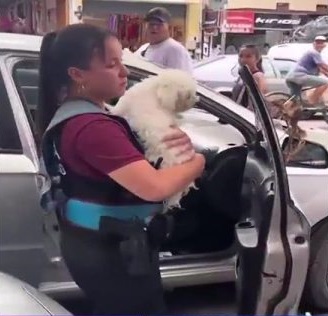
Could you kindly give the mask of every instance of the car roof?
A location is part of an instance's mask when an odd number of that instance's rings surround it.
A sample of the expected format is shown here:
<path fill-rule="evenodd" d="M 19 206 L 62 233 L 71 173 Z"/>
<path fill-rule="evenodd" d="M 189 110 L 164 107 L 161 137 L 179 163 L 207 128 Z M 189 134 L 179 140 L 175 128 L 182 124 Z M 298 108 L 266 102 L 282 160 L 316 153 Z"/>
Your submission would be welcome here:
<path fill-rule="evenodd" d="M 300 59 L 304 53 L 305 53 L 313 47 L 311 43 L 285 43 L 283 44 L 279 44 L 271 47 L 268 53 L 269 58 L 276 59 L 288 59 L 296 61 Z M 322 56 L 325 61 L 328 62 L 328 47 L 326 47 L 322 52 Z"/>
<path fill-rule="evenodd" d="M 8 50 L 13 51 L 22 51 L 39 52 L 40 50 L 42 40 L 42 36 L 32 35 L 21 34 L 7 33 L 1 33 L 0 31 L 0 51 Z"/>
<path fill-rule="evenodd" d="M 238 54 L 225 54 L 223 55 L 219 55 L 212 57 L 207 58 L 199 62 L 196 62 L 193 67 L 196 68 L 201 67 L 205 65 L 210 64 L 217 61 L 221 61 L 224 60 L 237 62 L 238 60 Z M 265 59 L 269 57 L 267 55 L 264 55 L 261 57 Z"/>

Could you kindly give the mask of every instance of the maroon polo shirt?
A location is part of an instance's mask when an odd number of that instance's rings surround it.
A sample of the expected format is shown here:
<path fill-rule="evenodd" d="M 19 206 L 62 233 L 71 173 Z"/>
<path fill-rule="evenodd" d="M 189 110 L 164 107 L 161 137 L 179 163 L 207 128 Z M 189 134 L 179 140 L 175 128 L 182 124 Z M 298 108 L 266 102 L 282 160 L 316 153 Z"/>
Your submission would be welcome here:
<path fill-rule="evenodd" d="M 109 117 L 99 114 L 83 114 L 70 119 L 65 124 L 62 130 L 59 152 L 65 166 L 75 173 L 82 176 L 96 180 L 103 180 L 106 175 L 133 162 L 139 161 L 144 159 L 143 154 L 138 151 L 130 140 L 128 132 L 124 126 L 117 121 Z"/>

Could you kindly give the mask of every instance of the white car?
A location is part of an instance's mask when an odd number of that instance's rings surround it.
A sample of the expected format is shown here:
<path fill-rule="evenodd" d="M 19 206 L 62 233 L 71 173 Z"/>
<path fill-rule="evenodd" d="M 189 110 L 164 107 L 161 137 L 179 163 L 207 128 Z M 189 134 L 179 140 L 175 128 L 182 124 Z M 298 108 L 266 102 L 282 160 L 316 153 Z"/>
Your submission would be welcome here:
<path fill-rule="evenodd" d="M 296 61 L 300 59 L 304 54 L 305 53 L 313 48 L 313 44 L 311 43 L 285 43 L 283 44 L 279 44 L 271 47 L 268 52 L 268 57 L 272 59 L 285 59 L 292 60 Z M 327 47 L 321 52 L 324 62 L 325 60 L 328 64 L 328 47 Z"/>
<path fill-rule="evenodd" d="M 44 315 L 42 316 L 51 315 L 73 315 L 52 299 L 41 293 L 27 283 L 21 281 L 16 278 L 4 273 L 0 272 L 0 315 Z"/>
<path fill-rule="evenodd" d="M 200 99 L 197 107 L 184 114 L 181 120 L 182 127 L 190 136 L 197 150 L 203 151 L 207 158 L 206 171 L 200 181 L 203 188 L 186 197 L 183 203 L 185 209 L 177 210 L 174 216 L 176 225 L 172 237 L 161 250 L 160 264 L 163 283 L 166 288 L 233 281 L 237 282 L 239 314 L 296 314 L 306 276 L 308 276 L 307 290 L 315 298 L 312 302 L 318 306 L 328 306 L 326 272 L 328 266 L 323 235 L 328 232 L 328 203 L 327 199 L 328 159 L 327 131 L 319 127 L 309 131 L 305 146 L 287 168 L 290 188 L 296 207 L 291 200 L 281 148 L 286 142 L 287 136 L 281 122 L 276 122 L 276 131 L 249 72 L 243 69 L 244 79 L 256 101 L 256 115 L 227 98 L 202 86 L 197 87 Z M 44 180 L 40 170 L 37 148 L 34 137 L 34 118 L 37 96 L 39 51 L 41 38 L 21 35 L 10 35 L 0 34 L 0 67 L 2 78 L 0 82 L 1 96 L 0 120 L 0 200 L 4 206 L 0 211 L 0 268 L 34 284 L 43 292 L 53 296 L 81 293 L 67 270 L 60 253 L 58 225 L 54 213 L 43 213 L 39 205 L 39 191 L 43 188 Z M 124 64 L 129 68 L 129 85 L 134 84 L 151 75 L 155 75 L 163 69 L 126 52 L 123 57 Z M 310 225 L 312 229 L 311 250 L 311 264 L 308 271 L 310 232 Z"/>
<path fill-rule="evenodd" d="M 279 44 L 271 47 L 268 52 L 268 56 L 272 61 L 274 65 L 280 72 L 284 78 L 290 70 L 295 66 L 297 62 L 305 53 L 313 48 L 313 43 L 285 43 L 283 44 Z M 328 47 L 326 47 L 321 54 L 324 61 L 328 64 Z M 280 91 L 283 92 L 285 91 Z"/>

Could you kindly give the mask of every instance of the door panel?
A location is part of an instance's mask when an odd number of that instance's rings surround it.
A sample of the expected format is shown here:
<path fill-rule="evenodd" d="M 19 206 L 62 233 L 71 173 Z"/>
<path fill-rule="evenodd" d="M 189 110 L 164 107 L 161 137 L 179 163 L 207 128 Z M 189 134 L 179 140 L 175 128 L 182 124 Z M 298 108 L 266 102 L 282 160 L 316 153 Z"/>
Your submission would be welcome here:
<path fill-rule="evenodd" d="M 45 263 L 45 256 L 43 242 L 42 211 L 39 205 L 39 184 L 37 176 L 37 168 L 29 147 L 33 140 L 26 141 L 30 134 L 24 127 L 24 111 L 21 107 L 19 100 L 13 92 L 14 87 L 12 84 L 4 63 L 4 57 L 0 61 L 1 74 L 0 79 L 0 160 L 0 200 L 1 204 L 0 211 L 0 270 L 11 274 L 35 286 L 39 285 L 42 274 L 42 268 Z"/>
<path fill-rule="evenodd" d="M 237 284 L 239 309 L 237 314 L 260 314 L 264 315 L 283 314 L 296 314 L 306 277 L 309 254 L 310 226 L 302 214 L 294 205 L 290 196 L 286 171 L 278 138 L 264 101 L 248 68 L 244 66 L 240 72 L 241 77 L 245 83 L 254 105 L 257 132 L 253 144 L 249 146 L 249 151 L 244 174 L 243 189 L 243 220 L 236 225 L 236 234 L 238 243 Z"/>

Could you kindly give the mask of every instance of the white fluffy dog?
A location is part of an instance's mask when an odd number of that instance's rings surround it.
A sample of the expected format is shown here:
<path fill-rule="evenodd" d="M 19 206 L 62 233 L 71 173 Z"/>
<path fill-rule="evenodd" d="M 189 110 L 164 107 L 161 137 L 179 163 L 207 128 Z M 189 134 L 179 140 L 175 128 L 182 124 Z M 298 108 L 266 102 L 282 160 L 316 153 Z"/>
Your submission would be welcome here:
<path fill-rule="evenodd" d="M 172 130 L 172 126 L 178 126 L 178 114 L 192 108 L 198 100 L 196 93 L 197 88 L 196 81 L 192 78 L 190 74 L 180 70 L 164 70 L 157 76 L 153 76 L 146 79 L 130 88 L 111 111 L 112 114 L 120 116 L 126 119 L 131 127 L 137 134 L 144 146 L 146 159 L 151 162 L 157 162 L 159 158 L 163 159 L 160 168 L 168 167 L 186 162 L 191 159 L 190 154 L 181 155 L 177 155 L 178 148 L 168 149 L 162 141 Z M 193 182 L 183 191 L 170 198 L 166 202 L 166 209 L 181 205 L 179 203 L 183 195 L 187 193 L 191 187 L 195 187 Z"/>

